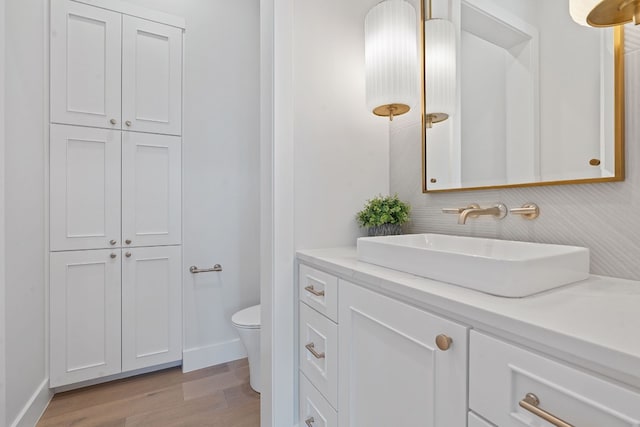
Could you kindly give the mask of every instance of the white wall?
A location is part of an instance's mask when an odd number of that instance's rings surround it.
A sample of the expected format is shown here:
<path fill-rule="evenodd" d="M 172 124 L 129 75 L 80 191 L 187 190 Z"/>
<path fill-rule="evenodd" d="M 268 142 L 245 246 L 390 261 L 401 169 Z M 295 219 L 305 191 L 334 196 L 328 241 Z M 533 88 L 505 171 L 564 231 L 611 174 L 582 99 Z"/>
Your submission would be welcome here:
<path fill-rule="evenodd" d="M 412 203 L 413 209 L 409 232 L 432 232 L 562 244 L 570 244 L 588 247 L 591 252 L 591 273 L 640 280 L 640 265 L 637 261 L 640 257 L 640 229 L 637 212 L 640 207 L 640 89 L 638 78 L 640 71 L 640 28 L 626 26 L 626 162 L 627 168 L 626 181 L 618 183 L 569 185 L 463 192 L 421 194 L 420 127 L 417 123 L 395 131 L 390 145 L 391 189 Z M 535 202 L 541 207 L 540 217 L 533 222 L 511 215 L 500 222 L 490 218 L 471 219 L 466 225 L 457 225 L 455 215 L 443 215 L 440 210 L 445 207 L 463 207 L 474 201 L 486 206 L 499 201 L 504 202 L 510 207 L 517 207 L 527 202 Z M 580 142 L 579 136 L 571 136 L 573 140 Z"/>
<path fill-rule="evenodd" d="M 304 248 L 352 245 L 361 233 L 355 221 L 355 215 L 363 206 L 366 200 L 379 194 L 388 192 L 388 119 L 375 116 L 368 111 L 365 100 L 364 39 L 364 17 L 377 0 L 332 1 L 301 0 L 295 2 L 294 29 L 294 65 L 293 88 L 294 92 L 295 232 L 296 248 Z"/>
<path fill-rule="evenodd" d="M 295 371 L 295 329 L 294 250 L 300 248 L 352 245 L 362 232 L 355 223 L 355 214 L 369 198 L 388 191 L 388 120 L 373 116 L 366 108 L 364 78 L 364 16 L 378 0 L 332 0 L 320 2 L 308 0 L 262 0 L 262 33 L 262 166 L 263 195 L 262 206 L 262 254 L 265 260 L 261 283 L 264 311 L 262 332 L 263 368 L 273 368 L 273 378 L 268 378 L 262 396 L 262 427 L 292 426 L 296 398 Z"/>
<path fill-rule="evenodd" d="M 45 153 L 45 79 L 45 37 L 44 32 L 45 2 L 41 0 L 6 0 L 6 105 L 5 130 L 6 144 L 5 151 L 6 273 L 6 353 L 7 399 L 6 414 L 7 424 L 11 425 L 30 402 L 46 387 L 47 373 L 45 338 L 46 333 L 45 306 L 45 183 L 44 179 Z"/>
<path fill-rule="evenodd" d="M 185 17 L 187 27 L 185 38 L 185 71 L 183 157 L 183 258 L 185 371 L 244 357 L 245 351 L 229 319 L 236 311 L 259 302 L 259 108 L 259 0 L 182 0 L 129 0 L 130 3 Z M 188 272 L 188 266 L 210 267 L 217 263 L 223 265 L 223 272 L 194 275 Z"/>
<path fill-rule="evenodd" d="M 6 321 L 5 316 L 5 205 L 4 201 L 5 175 L 5 64 L 5 3 L 3 0 L 0 4 L 0 414 L 6 414 L 6 368 L 5 357 L 6 353 L 5 336 Z M 5 427 L 6 423 L 6 416 L 0 416 L 0 427 Z"/>

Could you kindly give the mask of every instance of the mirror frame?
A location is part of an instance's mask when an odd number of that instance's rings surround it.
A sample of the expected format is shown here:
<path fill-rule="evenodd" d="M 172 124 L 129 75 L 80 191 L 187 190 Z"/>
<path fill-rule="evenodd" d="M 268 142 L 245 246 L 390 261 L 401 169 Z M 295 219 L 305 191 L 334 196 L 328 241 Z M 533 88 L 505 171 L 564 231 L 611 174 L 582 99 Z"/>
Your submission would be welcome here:
<path fill-rule="evenodd" d="M 427 182 L 427 166 L 426 162 L 427 148 L 426 104 L 425 71 L 425 43 L 424 22 L 426 18 L 426 9 L 432 0 L 420 0 L 420 14 L 419 43 L 421 68 L 420 72 L 421 80 L 420 86 L 421 90 L 422 153 L 422 193 L 454 192 L 478 190 L 486 190 L 508 188 L 531 187 L 555 185 L 602 183 L 625 181 L 625 92 L 624 77 L 625 73 L 624 66 L 624 26 L 621 25 L 614 27 L 614 126 L 614 149 L 615 165 L 613 177 L 590 178 L 567 180 L 545 181 L 525 183 L 443 189 L 428 189 Z"/>

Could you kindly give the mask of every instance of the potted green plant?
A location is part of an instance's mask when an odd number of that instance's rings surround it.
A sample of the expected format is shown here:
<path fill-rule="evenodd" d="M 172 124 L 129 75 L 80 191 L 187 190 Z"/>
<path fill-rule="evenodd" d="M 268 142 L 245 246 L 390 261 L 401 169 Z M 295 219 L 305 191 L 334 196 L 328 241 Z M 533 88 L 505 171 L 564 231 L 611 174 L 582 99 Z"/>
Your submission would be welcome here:
<path fill-rule="evenodd" d="M 400 200 L 397 195 L 385 196 L 380 195 L 366 202 L 363 210 L 357 213 L 356 218 L 361 227 L 368 227 L 368 236 L 396 235 L 402 233 L 401 225 L 409 221 L 410 205 Z"/>

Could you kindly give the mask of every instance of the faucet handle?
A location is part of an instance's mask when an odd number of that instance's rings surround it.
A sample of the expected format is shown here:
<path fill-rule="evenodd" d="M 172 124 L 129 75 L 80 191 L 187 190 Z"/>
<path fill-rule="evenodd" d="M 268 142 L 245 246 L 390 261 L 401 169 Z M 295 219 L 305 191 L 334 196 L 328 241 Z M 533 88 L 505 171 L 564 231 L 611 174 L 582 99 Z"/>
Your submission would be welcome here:
<path fill-rule="evenodd" d="M 525 203 L 522 207 L 518 208 L 514 208 L 510 209 L 509 213 L 520 215 L 525 219 L 532 220 L 538 217 L 540 213 L 539 207 L 533 203 Z"/>

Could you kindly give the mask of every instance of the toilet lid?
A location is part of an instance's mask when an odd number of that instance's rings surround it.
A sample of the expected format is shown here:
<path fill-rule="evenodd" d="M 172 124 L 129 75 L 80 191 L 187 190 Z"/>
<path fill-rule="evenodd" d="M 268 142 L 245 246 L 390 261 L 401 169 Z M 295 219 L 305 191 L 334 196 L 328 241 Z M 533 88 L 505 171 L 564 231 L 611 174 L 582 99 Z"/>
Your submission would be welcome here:
<path fill-rule="evenodd" d="M 239 327 L 244 328 L 260 328 L 260 315 L 261 317 L 260 305 L 256 305 L 237 312 L 233 315 L 231 319 L 233 324 Z"/>

